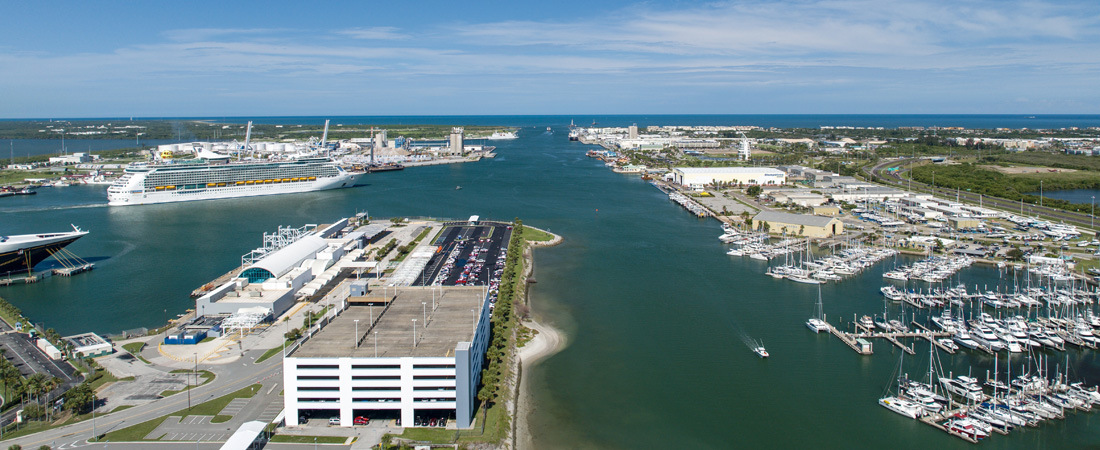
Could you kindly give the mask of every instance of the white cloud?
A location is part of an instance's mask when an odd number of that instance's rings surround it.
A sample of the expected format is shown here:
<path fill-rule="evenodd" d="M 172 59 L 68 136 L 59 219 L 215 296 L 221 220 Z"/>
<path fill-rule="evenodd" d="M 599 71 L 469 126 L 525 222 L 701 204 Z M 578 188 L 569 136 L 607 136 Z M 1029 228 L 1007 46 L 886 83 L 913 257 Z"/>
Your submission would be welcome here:
<path fill-rule="evenodd" d="M 399 33 L 397 28 L 393 27 L 374 27 L 370 28 L 357 28 L 335 31 L 336 34 L 356 39 L 373 40 L 396 40 L 409 38 L 406 34 Z"/>

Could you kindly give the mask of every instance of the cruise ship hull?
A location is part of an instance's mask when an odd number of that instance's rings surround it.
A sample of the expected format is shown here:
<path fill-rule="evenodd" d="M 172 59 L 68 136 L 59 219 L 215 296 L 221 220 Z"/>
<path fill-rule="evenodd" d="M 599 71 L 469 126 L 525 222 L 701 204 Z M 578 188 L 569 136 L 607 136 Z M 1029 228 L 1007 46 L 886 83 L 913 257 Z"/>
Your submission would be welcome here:
<path fill-rule="evenodd" d="M 72 233 L 63 233 L 58 237 L 27 244 L 18 248 L 0 248 L 0 275 L 6 275 L 27 272 L 36 265 L 49 257 L 58 250 L 70 244 L 86 234 L 86 232 L 74 232 Z"/>
<path fill-rule="evenodd" d="M 309 192 L 353 187 L 365 173 L 355 172 L 342 172 L 338 176 L 322 178 L 313 181 L 293 183 L 255 184 L 240 186 L 211 187 L 191 190 L 157 191 L 146 191 L 138 193 L 108 194 L 109 200 L 108 205 L 115 206 L 141 205 L 234 198 Z"/>

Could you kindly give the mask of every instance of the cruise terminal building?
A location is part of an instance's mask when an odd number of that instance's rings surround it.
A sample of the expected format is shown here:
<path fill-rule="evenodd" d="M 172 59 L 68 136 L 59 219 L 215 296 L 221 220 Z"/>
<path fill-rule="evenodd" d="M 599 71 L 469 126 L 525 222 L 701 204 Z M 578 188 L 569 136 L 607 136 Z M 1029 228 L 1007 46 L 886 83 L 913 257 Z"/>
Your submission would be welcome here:
<path fill-rule="evenodd" d="M 365 416 L 373 420 L 400 419 L 403 426 L 413 426 L 415 417 L 449 418 L 459 428 L 471 428 L 484 355 L 488 345 L 491 305 L 486 287 L 409 287 L 376 288 L 370 296 L 349 297 L 349 304 L 335 318 L 286 356 L 283 363 L 285 416 L 286 426 L 297 426 L 303 413 L 338 417 L 342 426 L 352 426 L 354 417 Z"/>

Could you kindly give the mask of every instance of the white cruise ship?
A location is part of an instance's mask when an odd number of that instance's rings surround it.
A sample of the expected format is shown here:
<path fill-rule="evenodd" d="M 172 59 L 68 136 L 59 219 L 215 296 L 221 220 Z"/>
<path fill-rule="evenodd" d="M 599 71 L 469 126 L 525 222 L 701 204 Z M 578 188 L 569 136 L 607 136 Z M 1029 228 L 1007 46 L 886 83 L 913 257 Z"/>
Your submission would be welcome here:
<path fill-rule="evenodd" d="M 138 205 L 307 192 L 352 187 L 364 173 L 346 171 L 330 158 L 317 157 L 288 160 L 231 162 L 201 159 L 157 164 L 139 163 L 130 164 L 122 177 L 108 188 L 108 205 Z"/>

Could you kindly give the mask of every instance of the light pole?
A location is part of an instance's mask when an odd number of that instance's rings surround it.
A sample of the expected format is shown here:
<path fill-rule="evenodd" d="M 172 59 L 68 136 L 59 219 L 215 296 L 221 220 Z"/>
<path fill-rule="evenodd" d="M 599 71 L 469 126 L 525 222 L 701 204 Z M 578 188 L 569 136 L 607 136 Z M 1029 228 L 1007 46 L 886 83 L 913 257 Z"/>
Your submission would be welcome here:
<path fill-rule="evenodd" d="M 1042 208 L 1043 204 L 1043 180 L 1040 180 L 1040 205 Z"/>
<path fill-rule="evenodd" d="M 358 333 L 357 328 L 359 320 L 360 319 L 354 319 L 355 327 L 354 342 L 354 346 L 357 350 L 358 346 Z"/>
<path fill-rule="evenodd" d="M 413 343 L 414 349 L 416 346 L 416 323 L 417 319 L 412 319 L 413 329 Z"/>
<path fill-rule="evenodd" d="M 426 302 L 422 302 L 423 318 L 423 320 L 425 323 L 425 328 L 427 323 L 426 316 Z"/>
<path fill-rule="evenodd" d="M 1090 228 L 1095 228 L 1094 222 L 1095 220 L 1095 196 L 1092 196 L 1091 199 L 1092 210 L 1090 220 Z"/>
<path fill-rule="evenodd" d="M 378 332 L 374 330 L 374 342 L 375 358 L 379 357 L 378 356 Z"/>

